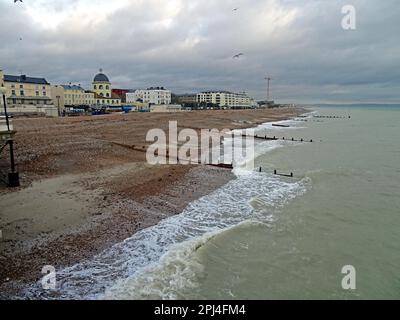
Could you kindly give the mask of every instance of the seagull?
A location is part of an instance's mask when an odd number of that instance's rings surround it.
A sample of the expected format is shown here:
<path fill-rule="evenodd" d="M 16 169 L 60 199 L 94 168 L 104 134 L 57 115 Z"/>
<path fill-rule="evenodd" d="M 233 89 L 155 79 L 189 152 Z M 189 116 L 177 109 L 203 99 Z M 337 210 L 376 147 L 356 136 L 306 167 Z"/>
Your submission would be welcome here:
<path fill-rule="evenodd" d="M 23 0 L 18 0 L 14 0 L 14 3 L 17 3 L 19 1 L 19 2 L 23 3 Z"/>
<path fill-rule="evenodd" d="M 233 56 L 233 59 L 237 59 L 241 57 L 241 56 L 245 56 L 244 55 L 243 53 L 239 53 L 239 54 Z"/>
<path fill-rule="evenodd" d="M 239 10 L 239 8 L 234 8 L 233 11 L 235 11 Z"/>

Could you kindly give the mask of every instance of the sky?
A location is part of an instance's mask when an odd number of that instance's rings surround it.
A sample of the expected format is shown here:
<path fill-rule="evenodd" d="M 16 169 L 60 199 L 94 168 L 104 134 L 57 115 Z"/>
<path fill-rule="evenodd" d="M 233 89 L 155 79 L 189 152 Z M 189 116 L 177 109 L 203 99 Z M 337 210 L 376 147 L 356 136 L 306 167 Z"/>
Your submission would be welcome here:
<path fill-rule="evenodd" d="M 267 75 L 272 78 L 271 94 L 275 101 L 282 103 L 400 103 L 400 5 L 398 0 L 208 0 L 26 0 L 14 4 L 14 0 L 0 0 L 0 67 L 5 73 L 44 77 L 53 84 L 79 84 L 89 89 L 96 73 L 102 68 L 116 88 L 145 88 L 151 86 L 163 86 L 177 93 L 193 93 L 206 90 L 226 90 L 247 93 L 258 100 L 266 99 Z M 342 28 L 343 5 L 352 5 L 356 11 L 356 30 L 346 30 Z M 236 59 L 232 57 L 239 53 L 245 54 Z"/>

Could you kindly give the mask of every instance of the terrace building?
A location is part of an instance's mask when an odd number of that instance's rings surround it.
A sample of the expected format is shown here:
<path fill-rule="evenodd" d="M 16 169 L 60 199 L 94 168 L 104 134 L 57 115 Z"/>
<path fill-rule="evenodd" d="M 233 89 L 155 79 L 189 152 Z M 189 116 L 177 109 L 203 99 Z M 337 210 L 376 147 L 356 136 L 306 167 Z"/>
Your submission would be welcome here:
<path fill-rule="evenodd" d="M 126 94 L 127 103 L 132 103 L 138 101 L 152 105 L 167 105 L 171 104 L 171 98 L 172 92 L 162 87 L 152 87 L 145 90 L 141 89 Z"/>
<path fill-rule="evenodd" d="M 227 91 L 208 91 L 197 94 L 197 101 L 199 104 L 204 103 L 209 104 L 213 104 L 217 105 L 221 108 L 232 109 L 242 109 L 251 108 L 253 104 L 250 97 L 245 93 L 235 93 Z"/>
<path fill-rule="evenodd" d="M 31 77 L 24 75 L 17 76 L 15 75 L 7 75 L 2 71 L 0 69 L 0 82 L 3 83 L 7 90 L 6 97 L 10 114 L 24 114 L 37 113 L 49 116 L 58 116 L 57 108 L 54 105 L 51 96 L 51 85 L 45 78 Z"/>
<path fill-rule="evenodd" d="M 81 86 L 77 85 L 56 85 L 51 87 L 51 95 L 54 103 L 61 112 L 67 107 L 80 107 L 84 106 L 89 107 L 95 104 L 95 96 L 93 92 L 84 90 Z"/>

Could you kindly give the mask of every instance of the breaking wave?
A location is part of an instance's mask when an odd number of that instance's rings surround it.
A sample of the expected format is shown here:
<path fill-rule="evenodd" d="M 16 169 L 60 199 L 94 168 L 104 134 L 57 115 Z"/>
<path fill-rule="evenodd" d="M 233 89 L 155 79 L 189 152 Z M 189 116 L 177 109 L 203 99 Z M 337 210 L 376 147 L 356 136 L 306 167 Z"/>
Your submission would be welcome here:
<path fill-rule="evenodd" d="M 201 274 L 202 266 L 195 256 L 196 250 L 217 235 L 248 222 L 267 223 L 273 221 L 275 211 L 307 190 L 309 183 L 307 178 L 298 181 L 285 179 L 270 174 L 236 169 L 234 170 L 237 178 L 210 194 L 193 202 L 180 214 L 161 221 L 156 225 L 141 231 L 122 242 L 106 250 L 92 259 L 65 269 L 57 273 L 58 288 L 56 292 L 43 294 L 39 283 L 27 291 L 25 297 L 29 298 L 60 299 L 112 299 L 116 298 L 137 299 L 173 299 L 180 298 L 179 291 L 184 288 L 195 286 L 197 276 Z M 261 154 L 282 146 L 276 140 L 257 144 L 257 153 Z"/>

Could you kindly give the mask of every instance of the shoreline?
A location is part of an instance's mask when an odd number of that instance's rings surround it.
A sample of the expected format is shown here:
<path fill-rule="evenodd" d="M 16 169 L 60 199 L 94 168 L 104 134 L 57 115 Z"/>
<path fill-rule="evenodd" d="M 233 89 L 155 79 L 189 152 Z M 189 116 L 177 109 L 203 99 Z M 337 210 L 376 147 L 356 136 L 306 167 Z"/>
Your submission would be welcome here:
<path fill-rule="evenodd" d="M 20 207 L 21 215 L 12 227 L 16 229 L 9 240 L 0 242 L 1 253 L 0 258 L 3 267 L 0 273 L 0 299 L 8 299 L 12 297 L 19 297 L 20 290 L 42 278 L 41 269 L 44 265 L 53 265 L 58 270 L 90 258 L 119 242 L 123 241 L 139 231 L 154 225 L 165 218 L 181 213 L 189 203 L 212 192 L 235 178 L 231 171 L 214 167 L 178 165 L 170 166 L 149 166 L 135 154 L 133 160 L 119 159 L 112 165 L 107 165 L 100 169 L 90 170 L 83 164 L 78 171 L 66 174 L 60 169 L 58 175 L 53 175 L 50 167 L 45 180 L 35 179 L 34 169 L 30 178 L 24 177 L 25 181 L 30 181 L 29 186 L 13 192 L 0 192 L 1 200 L 8 199 L 11 205 L 9 216 L 15 213 L 15 200 L 23 193 L 34 195 L 40 194 L 48 200 L 45 206 L 31 201 L 29 205 L 38 211 L 33 210 L 33 219 L 27 227 L 27 216 L 26 208 Z M 268 109 L 261 114 L 251 115 L 250 120 L 243 120 L 234 129 L 254 127 L 262 123 L 285 120 L 308 111 L 299 108 L 288 110 L 272 110 L 268 116 Z M 76 203 L 81 212 L 76 209 L 69 217 L 65 214 L 62 218 L 56 213 L 66 208 L 58 208 L 60 197 L 68 204 Z M 223 122 L 224 118 L 219 113 L 216 122 Z M 2 213 L 0 224 L 4 228 L 4 217 Z M 41 215 L 48 210 L 49 214 L 45 213 L 46 225 Z M 111 141 L 116 139 L 114 131 Z M 224 115 L 236 114 L 231 111 Z M 172 114 L 169 118 L 174 118 L 177 114 Z M 82 123 L 74 118 L 73 122 Z M 115 126 L 120 126 L 117 120 Z M 201 127 L 207 127 L 200 122 Z M 193 123 L 192 128 L 198 127 Z M 5 231 L 4 236 L 9 237 Z"/>

